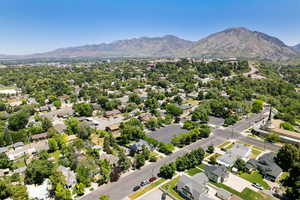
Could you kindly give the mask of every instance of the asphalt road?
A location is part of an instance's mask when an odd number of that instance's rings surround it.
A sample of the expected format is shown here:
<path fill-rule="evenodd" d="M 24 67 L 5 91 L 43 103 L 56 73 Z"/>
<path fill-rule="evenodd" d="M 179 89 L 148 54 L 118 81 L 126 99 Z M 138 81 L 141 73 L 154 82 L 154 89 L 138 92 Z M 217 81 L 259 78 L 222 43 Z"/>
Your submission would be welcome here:
<path fill-rule="evenodd" d="M 181 156 L 190 151 L 201 147 L 205 149 L 210 145 L 218 145 L 231 138 L 241 140 L 241 141 L 274 151 L 278 150 L 280 148 L 278 146 L 271 144 L 264 144 L 264 142 L 259 140 L 241 135 L 240 132 L 250 127 L 252 123 L 253 123 L 262 117 L 260 114 L 255 114 L 248 118 L 240 121 L 233 126 L 225 129 L 215 129 L 210 137 L 206 139 L 201 140 L 191 144 L 156 162 L 149 165 L 145 166 L 139 170 L 135 171 L 128 175 L 120 178 L 118 182 L 111 183 L 104 185 L 100 187 L 96 190 L 80 198 L 82 200 L 97 200 L 101 194 L 108 194 L 112 200 L 119 200 L 124 198 L 134 191 L 132 191 L 134 186 L 138 185 L 140 182 L 153 176 L 156 176 L 159 171 L 159 168 L 163 165 L 170 162 L 175 161 L 177 157 Z"/>

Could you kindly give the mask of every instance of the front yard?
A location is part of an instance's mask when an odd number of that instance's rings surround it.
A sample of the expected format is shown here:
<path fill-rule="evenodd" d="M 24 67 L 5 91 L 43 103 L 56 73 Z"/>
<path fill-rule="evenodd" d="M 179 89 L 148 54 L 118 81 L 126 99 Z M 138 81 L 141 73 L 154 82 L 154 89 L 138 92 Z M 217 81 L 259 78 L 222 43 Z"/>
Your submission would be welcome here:
<path fill-rule="evenodd" d="M 268 189 L 270 188 L 269 186 L 264 180 L 262 176 L 259 172 L 255 171 L 254 170 L 251 174 L 247 173 L 243 173 L 239 176 L 246 180 L 252 183 L 257 183 L 261 185 L 264 189 Z"/>

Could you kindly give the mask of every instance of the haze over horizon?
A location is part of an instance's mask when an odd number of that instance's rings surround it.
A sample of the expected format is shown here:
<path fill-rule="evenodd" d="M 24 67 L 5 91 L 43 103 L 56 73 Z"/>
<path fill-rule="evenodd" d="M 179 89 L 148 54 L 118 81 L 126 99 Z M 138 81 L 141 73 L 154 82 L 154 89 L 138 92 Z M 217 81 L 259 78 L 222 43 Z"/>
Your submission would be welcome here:
<path fill-rule="evenodd" d="M 145 36 L 150 37 L 168 35 L 174 35 L 184 39 L 196 41 L 212 33 L 221 31 L 231 27 L 244 27 L 277 37 L 289 45 L 295 45 L 300 43 L 300 28 L 299 24 L 300 18 L 300 0 L 279 0 L 275 2 L 270 0 L 261 1 L 257 0 L 250 1 L 226 0 L 217 0 L 204 2 L 192 1 L 188 4 L 182 1 L 166 0 L 162 3 L 157 0 L 142 3 L 136 0 L 124 0 L 120 2 L 100 1 L 92 0 L 88 1 L 80 0 L 73 1 L 69 0 L 55 0 L 49 1 L 29 0 L 25 1 L 15 0 L 2 0 L 0 7 L 0 23 L 1 27 L 0 38 L 0 54 L 27 54 L 44 52 L 66 47 L 100 43 Z"/>

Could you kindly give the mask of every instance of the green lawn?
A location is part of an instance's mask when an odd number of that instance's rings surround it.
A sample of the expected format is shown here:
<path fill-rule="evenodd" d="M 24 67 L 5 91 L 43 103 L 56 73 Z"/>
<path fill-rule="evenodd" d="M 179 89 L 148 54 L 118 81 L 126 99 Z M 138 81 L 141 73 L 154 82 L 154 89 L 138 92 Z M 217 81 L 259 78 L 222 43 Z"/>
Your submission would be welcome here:
<path fill-rule="evenodd" d="M 187 170 L 187 174 L 191 176 L 195 176 L 194 175 L 199 173 L 203 171 L 202 170 L 198 168 L 194 168 Z"/>
<path fill-rule="evenodd" d="M 139 197 L 145 193 L 153 189 L 161 184 L 165 181 L 166 181 L 165 179 L 161 178 L 160 179 L 143 188 L 132 194 L 128 196 L 131 199 L 135 199 Z"/>
<path fill-rule="evenodd" d="M 218 148 L 223 148 L 231 143 L 230 141 L 225 141 L 224 143 L 218 146 Z"/>
<path fill-rule="evenodd" d="M 231 144 L 225 147 L 226 150 L 227 148 L 227 150 L 232 148 L 234 144 L 235 143 L 231 143 Z"/>
<path fill-rule="evenodd" d="M 250 174 L 246 173 L 244 173 L 239 176 L 246 180 L 252 183 L 257 183 L 261 185 L 263 185 L 261 186 L 265 189 L 269 189 L 270 188 L 268 184 L 264 181 L 262 175 L 260 174 L 258 173 L 260 172 L 254 171 Z"/>
<path fill-rule="evenodd" d="M 179 176 L 175 178 L 163 185 L 162 188 L 163 189 L 173 196 L 179 200 L 186 200 L 178 194 L 174 189 L 174 188 L 176 185 L 180 177 L 181 176 Z"/>
<path fill-rule="evenodd" d="M 16 168 L 21 168 L 26 166 L 24 160 L 22 159 L 20 159 L 18 160 L 13 163 L 13 167 Z"/>
<path fill-rule="evenodd" d="M 262 153 L 263 151 L 260 150 L 256 148 L 252 148 L 251 151 L 251 157 L 255 159 L 258 155 Z"/>
<path fill-rule="evenodd" d="M 256 192 L 248 188 L 246 188 L 241 192 L 239 192 L 235 190 L 232 188 L 228 187 L 228 186 L 221 183 L 217 183 L 213 182 L 210 181 L 210 183 L 220 188 L 222 188 L 239 197 L 245 200 L 273 200 L 275 199 L 267 195 L 263 194 L 259 192 Z"/>
<path fill-rule="evenodd" d="M 198 169 L 199 168 L 204 170 L 206 166 L 203 162 L 202 164 L 198 165 Z"/>
<path fill-rule="evenodd" d="M 5 90 L 16 89 L 16 87 L 14 86 L 2 86 L 1 88 L 0 86 L 0 90 Z"/>
<path fill-rule="evenodd" d="M 271 198 L 273 197 L 267 195 L 260 192 L 256 192 L 248 188 L 245 188 L 242 192 L 240 197 L 241 197 L 246 200 L 274 200 L 274 198 Z"/>

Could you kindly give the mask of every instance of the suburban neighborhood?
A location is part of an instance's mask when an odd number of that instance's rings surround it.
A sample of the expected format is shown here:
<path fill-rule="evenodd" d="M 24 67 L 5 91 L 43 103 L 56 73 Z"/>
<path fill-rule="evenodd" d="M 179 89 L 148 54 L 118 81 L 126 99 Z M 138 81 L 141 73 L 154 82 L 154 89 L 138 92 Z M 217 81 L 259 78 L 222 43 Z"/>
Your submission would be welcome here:
<path fill-rule="evenodd" d="M 115 200 L 124 199 L 133 199 L 148 200 L 152 199 L 223 200 L 265 200 L 291 198 L 297 188 L 291 181 L 299 175 L 297 169 L 300 158 L 300 136 L 299 112 L 290 113 L 291 109 L 299 109 L 299 104 L 287 104 L 279 101 L 274 104 L 279 92 L 285 100 L 291 101 L 300 95 L 286 80 L 275 81 L 265 72 L 266 66 L 264 62 L 231 58 L 229 59 L 209 59 L 124 60 L 91 62 L 87 64 L 77 63 L 59 64 L 42 66 L 38 63 L 31 66 L 11 66 L 2 70 L 0 77 L 1 90 L 0 113 L 0 185 L 3 191 L 0 195 L 2 199 L 54 199 L 69 200 L 73 199 L 90 200 L 108 198 Z M 15 83 L 16 76 L 23 76 Z"/>

